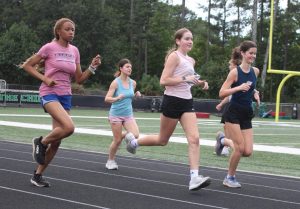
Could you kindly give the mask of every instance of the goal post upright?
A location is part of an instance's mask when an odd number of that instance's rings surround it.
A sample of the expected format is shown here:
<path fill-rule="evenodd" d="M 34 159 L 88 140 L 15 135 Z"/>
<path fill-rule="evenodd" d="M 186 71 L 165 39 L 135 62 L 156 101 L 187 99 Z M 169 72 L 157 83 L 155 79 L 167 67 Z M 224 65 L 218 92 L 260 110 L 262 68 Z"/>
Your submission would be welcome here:
<path fill-rule="evenodd" d="M 280 99 L 281 91 L 286 81 L 290 78 L 296 76 L 300 76 L 300 71 L 281 70 L 273 69 L 272 68 L 272 55 L 273 39 L 274 19 L 274 0 L 271 0 L 270 22 L 269 37 L 269 42 L 268 61 L 268 67 L 267 72 L 270 73 L 275 74 L 279 74 L 286 75 L 282 80 L 279 85 L 277 90 L 276 99 L 276 107 L 275 118 L 275 122 L 278 122 L 279 120 Z"/>

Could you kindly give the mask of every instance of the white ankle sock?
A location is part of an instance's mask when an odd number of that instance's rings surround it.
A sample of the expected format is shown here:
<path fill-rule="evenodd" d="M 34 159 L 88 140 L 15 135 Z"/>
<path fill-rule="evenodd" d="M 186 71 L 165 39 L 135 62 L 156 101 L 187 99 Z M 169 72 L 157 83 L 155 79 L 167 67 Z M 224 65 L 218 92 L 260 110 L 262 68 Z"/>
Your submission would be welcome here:
<path fill-rule="evenodd" d="M 222 145 L 224 145 L 225 138 L 223 137 L 220 142 L 221 142 Z"/>
<path fill-rule="evenodd" d="M 199 175 L 199 171 L 197 170 L 190 170 L 190 175 L 191 179 L 193 177 L 195 177 Z"/>

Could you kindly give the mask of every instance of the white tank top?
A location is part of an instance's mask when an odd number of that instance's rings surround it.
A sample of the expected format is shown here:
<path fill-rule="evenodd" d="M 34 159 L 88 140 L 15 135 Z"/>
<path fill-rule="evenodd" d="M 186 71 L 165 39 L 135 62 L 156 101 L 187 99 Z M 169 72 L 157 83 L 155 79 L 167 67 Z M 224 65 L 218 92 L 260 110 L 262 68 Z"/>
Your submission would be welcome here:
<path fill-rule="evenodd" d="M 175 69 L 172 76 L 177 77 L 179 77 L 193 75 L 195 72 L 193 64 L 193 59 L 187 55 L 184 55 L 178 51 L 175 51 L 175 52 L 179 58 L 180 62 L 179 63 Z M 181 82 L 181 83 L 171 86 L 165 86 L 165 89 L 164 94 L 171 96 L 173 96 L 185 99 L 191 99 L 192 97 L 191 90 L 191 85 L 185 82 Z"/>

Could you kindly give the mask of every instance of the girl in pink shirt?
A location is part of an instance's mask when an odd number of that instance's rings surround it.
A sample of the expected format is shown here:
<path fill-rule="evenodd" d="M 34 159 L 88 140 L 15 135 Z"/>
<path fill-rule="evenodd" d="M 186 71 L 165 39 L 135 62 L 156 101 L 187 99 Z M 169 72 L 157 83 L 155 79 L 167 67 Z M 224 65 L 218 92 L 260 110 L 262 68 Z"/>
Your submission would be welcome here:
<path fill-rule="evenodd" d="M 41 136 L 33 139 L 33 157 L 38 164 L 31 181 L 32 184 L 39 187 L 48 187 L 51 185 L 41 176 L 55 155 L 60 145 L 61 140 L 71 135 L 74 131 L 74 124 L 69 114 L 71 107 L 71 80 L 73 76 L 76 82 L 80 84 L 90 77 L 90 75 L 94 74 L 97 67 L 101 64 L 100 55 L 94 57 L 88 69 L 82 72 L 80 64 L 80 56 L 78 48 L 69 43 L 73 40 L 75 33 L 75 25 L 73 21 L 67 18 L 61 18 L 56 23 L 54 27 L 54 35 L 55 37 L 53 41 L 42 46 L 38 53 L 29 58 L 22 66 L 25 70 L 34 77 L 42 81 L 40 88 L 40 96 L 44 110 L 50 114 L 52 118 L 52 131 L 47 135 L 43 137 Z M 44 61 L 45 73 L 43 74 L 37 71 L 35 67 L 42 61 Z"/>

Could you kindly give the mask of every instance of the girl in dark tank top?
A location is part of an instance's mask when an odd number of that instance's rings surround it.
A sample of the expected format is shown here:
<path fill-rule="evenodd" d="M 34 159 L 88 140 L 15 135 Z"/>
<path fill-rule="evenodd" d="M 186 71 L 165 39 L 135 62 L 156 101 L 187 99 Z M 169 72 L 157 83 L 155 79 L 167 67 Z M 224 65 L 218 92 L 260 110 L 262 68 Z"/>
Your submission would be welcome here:
<path fill-rule="evenodd" d="M 234 145 L 234 149 L 231 155 L 230 159 L 228 172 L 223 182 L 223 185 L 232 188 L 238 188 L 242 185 L 236 180 L 236 170 L 241 157 L 244 156 L 249 157 L 253 151 L 253 136 L 252 123 L 253 111 L 251 105 L 253 92 L 255 88 L 257 77 L 259 73 L 259 69 L 251 66 L 256 57 L 257 48 L 255 43 L 251 41 L 245 41 L 240 44 L 239 49 L 242 59 L 241 64 L 236 68 L 230 71 L 225 82 L 223 84 L 218 95 L 222 98 L 232 95 L 232 98 L 226 111 L 224 114 L 224 120 L 226 128 L 229 132 Z"/>

